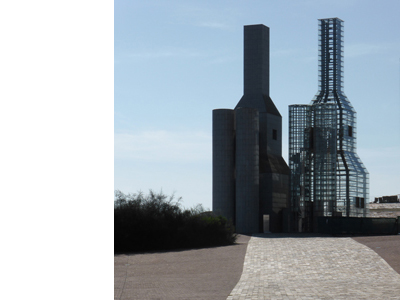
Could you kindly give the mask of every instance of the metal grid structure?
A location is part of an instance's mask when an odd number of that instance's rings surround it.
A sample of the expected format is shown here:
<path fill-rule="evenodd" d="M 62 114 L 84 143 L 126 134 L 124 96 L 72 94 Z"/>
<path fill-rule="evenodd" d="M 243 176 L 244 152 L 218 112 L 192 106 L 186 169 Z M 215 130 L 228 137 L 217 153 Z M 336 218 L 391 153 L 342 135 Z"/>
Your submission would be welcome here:
<path fill-rule="evenodd" d="M 298 212 L 297 218 L 302 219 L 302 224 L 296 229 L 310 230 L 312 217 L 326 216 L 365 217 L 368 212 L 367 201 L 369 197 L 369 174 L 356 152 L 356 113 L 343 91 L 343 21 L 337 18 L 319 19 L 319 88 L 318 92 L 309 105 L 289 105 L 289 157 L 291 172 L 291 201 L 292 211 Z"/>

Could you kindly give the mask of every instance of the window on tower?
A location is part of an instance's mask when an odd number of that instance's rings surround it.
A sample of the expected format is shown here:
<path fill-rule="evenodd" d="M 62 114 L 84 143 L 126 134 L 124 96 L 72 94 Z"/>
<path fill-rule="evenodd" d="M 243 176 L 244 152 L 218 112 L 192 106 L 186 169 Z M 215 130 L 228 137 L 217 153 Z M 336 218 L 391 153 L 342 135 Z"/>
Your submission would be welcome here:
<path fill-rule="evenodd" d="M 348 134 L 351 138 L 353 135 L 353 127 L 352 126 L 348 126 Z"/>
<path fill-rule="evenodd" d="M 277 130 L 275 129 L 273 129 L 272 134 L 273 139 L 276 140 L 277 140 Z"/>

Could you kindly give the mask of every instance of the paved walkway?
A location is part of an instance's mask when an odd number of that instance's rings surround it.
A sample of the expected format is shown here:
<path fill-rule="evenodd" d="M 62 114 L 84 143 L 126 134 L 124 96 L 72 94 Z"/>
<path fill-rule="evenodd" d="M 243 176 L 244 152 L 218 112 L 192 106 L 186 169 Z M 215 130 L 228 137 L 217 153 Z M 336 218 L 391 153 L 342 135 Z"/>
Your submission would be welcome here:
<path fill-rule="evenodd" d="M 272 234 L 253 236 L 249 241 L 242 274 L 240 280 L 226 300 L 243 299 L 368 299 L 400 299 L 400 275 L 396 272 L 374 251 L 350 238 L 299 236 L 293 238 L 283 235 Z"/>

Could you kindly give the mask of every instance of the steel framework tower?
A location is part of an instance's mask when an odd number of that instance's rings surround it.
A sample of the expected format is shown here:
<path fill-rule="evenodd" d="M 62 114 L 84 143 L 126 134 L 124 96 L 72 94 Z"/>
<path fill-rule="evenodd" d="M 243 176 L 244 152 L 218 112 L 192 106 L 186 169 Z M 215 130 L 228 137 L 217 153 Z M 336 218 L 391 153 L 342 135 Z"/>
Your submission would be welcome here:
<path fill-rule="evenodd" d="M 367 202 L 369 195 L 369 174 L 356 152 L 356 113 L 343 91 L 343 22 L 340 18 L 319 19 L 319 90 L 309 105 L 289 105 L 289 151 L 291 175 L 291 209 L 297 214 L 299 231 L 312 231 L 312 221 L 315 216 L 327 216 L 365 217 L 368 212 Z"/>

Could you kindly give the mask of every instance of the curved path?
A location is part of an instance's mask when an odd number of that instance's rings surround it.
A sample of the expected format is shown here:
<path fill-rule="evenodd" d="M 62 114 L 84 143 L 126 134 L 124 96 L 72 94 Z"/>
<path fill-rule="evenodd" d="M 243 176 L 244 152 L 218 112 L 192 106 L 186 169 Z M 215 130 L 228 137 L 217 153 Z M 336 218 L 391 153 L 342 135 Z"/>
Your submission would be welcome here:
<path fill-rule="evenodd" d="M 291 237 L 287 235 L 270 234 L 266 235 L 254 235 L 249 242 L 245 259 L 243 272 L 240 280 L 231 293 L 227 300 L 242 299 L 400 299 L 400 275 L 383 259 L 374 251 L 350 238 L 303 236 L 298 235 Z"/>

